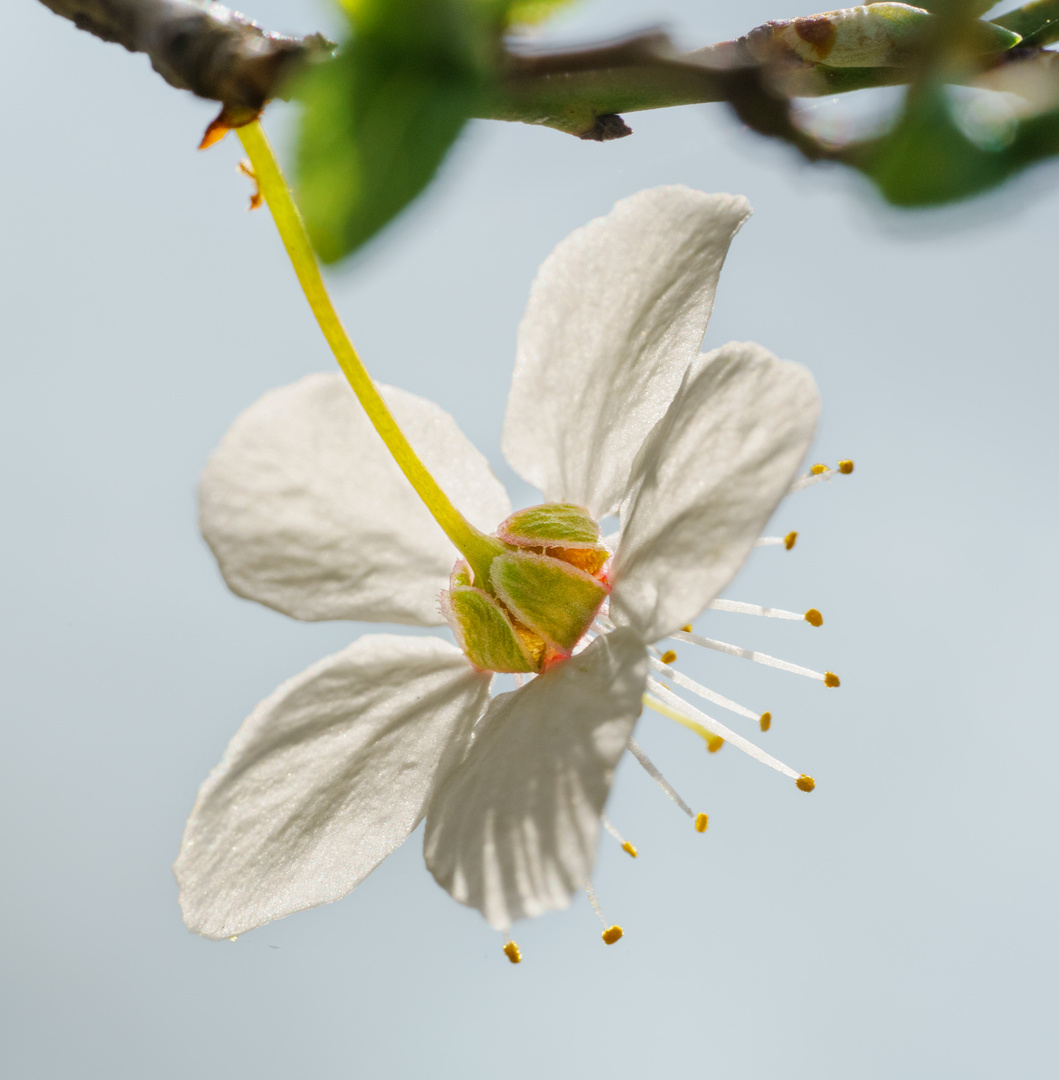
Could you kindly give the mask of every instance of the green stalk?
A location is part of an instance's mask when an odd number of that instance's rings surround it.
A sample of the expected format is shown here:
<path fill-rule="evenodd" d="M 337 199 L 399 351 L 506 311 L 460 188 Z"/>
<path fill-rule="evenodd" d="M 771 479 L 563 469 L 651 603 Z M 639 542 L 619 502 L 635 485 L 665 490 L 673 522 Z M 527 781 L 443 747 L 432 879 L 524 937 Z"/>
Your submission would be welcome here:
<path fill-rule="evenodd" d="M 273 151 L 259 123 L 255 121 L 236 130 L 250 159 L 260 191 L 270 210 L 297 277 L 312 311 L 340 367 L 372 424 L 396 462 L 438 524 L 471 566 L 478 581 L 488 582 L 490 563 L 504 546 L 474 528 L 453 505 L 415 452 L 393 417 L 345 331 L 327 292 L 303 222 Z"/>

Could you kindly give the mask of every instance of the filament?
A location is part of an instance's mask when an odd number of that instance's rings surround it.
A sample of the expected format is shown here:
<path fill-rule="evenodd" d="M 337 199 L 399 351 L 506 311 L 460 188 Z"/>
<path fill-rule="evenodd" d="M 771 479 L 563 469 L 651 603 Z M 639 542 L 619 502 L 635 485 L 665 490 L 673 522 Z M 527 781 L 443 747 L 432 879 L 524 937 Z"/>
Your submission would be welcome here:
<path fill-rule="evenodd" d="M 601 823 L 607 831 L 631 857 L 636 858 L 638 854 L 637 848 L 630 842 L 623 837 L 614 826 L 606 815 L 602 813 L 601 818 Z"/>
<path fill-rule="evenodd" d="M 688 817 L 694 821 L 695 815 L 688 804 L 683 800 L 634 739 L 630 737 L 627 745 L 629 750 L 644 769 L 662 790 Z"/>
<path fill-rule="evenodd" d="M 664 656 L 660 659 L 649 657 L 650 667 L 662 673 L 687 690 L 727 710 L 759 723 L 762 714 L 756 713 L 734 701 L 698 683 L 681 672 L 667 664 Z"/>
<path fill-rule="evenodd" d="M 804 613 L 800 613 L 743 602 L 723 599 L 715 599 L 707 605 L 708 609 L 732 613 L 746 614 L 766 617 L 808 622 L 812 625 L 817 626 L 822 624 L 822 617 L 817 609 L 812 608 Z"/>
<path fill-rule="evenodd" d="M 766 654 L 684 631 L 675 631 L 668 636 L 730 655 L 746 659 L 781 670 L 800 675 L 823 682 L 831 688 L 839 685 L 839 678 L 831 672 L 821 673 Z"/>
<path fill-rule="evenodd" d="M 790 531 L 784 537 L 765 536 L 759 537 L 755 542 L 755 547 L 766 546 L 784 546 L 786 550 L 790 550 L 794 547 L 799 535 L 797 531 Z"/>
<path fill-rule="evenodd" d="M 669 705 L 666 715 L 706 738 L 705 732 L 720 737 L 743 751 L 756 760 L 797 781 L 802 775 L 762 750 L 751 742 L 684 701 L 656 679 L 648 677 L 648 687 L 662 701 L 657 704 Z M 657 705 L 648 700 L 649 704 L 659 712 Z"/>

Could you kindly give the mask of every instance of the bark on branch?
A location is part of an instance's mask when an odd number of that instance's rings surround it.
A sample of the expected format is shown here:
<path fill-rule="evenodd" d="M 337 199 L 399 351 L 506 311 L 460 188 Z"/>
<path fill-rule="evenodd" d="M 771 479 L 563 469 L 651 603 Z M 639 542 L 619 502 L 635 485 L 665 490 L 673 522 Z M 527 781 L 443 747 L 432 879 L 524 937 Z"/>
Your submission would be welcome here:
<path fill-rule="evenodd" d="M 201 97 L 222 102 L 224 118 L 237 123 L 256 115 L 270 98 L 276 96 L 286 76 L 316 53 L 329 53 L 332 47 L 320 34 L 300 39 L 269 32 L 236 12 L 206 0 L 40 0 L 49 9 L 105 41 L 119 43 L 129 51 L 147 54 L 154 69 L 172 86 L 190 91 Z"/>

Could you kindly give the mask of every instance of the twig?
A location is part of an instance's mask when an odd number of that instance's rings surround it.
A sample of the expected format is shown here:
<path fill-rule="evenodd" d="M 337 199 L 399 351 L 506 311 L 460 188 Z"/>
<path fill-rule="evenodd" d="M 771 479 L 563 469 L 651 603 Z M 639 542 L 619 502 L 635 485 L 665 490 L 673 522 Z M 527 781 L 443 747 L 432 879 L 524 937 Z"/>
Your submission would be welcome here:
<path fill-rule="evenodd" d="M 230 127 L 248 121 L 258 114 L 268 100 L 276 96 L 288 75 L 315 54 L 329 53 L 332 47 L 320 34 L 300 39 L 269 32 L 243 16 L 208 0 L 41 0 L 50 10 L 105 41 L 119 43 L 131 52 L 146 53 L 154 69 L 172 86 L 223 104 L 222 117 Z"/>

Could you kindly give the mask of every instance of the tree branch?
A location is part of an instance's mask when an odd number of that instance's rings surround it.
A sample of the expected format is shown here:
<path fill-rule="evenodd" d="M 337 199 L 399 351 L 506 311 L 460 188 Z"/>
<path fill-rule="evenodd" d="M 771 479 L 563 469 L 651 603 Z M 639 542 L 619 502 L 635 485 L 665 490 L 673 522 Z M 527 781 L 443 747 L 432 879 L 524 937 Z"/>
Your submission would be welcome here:
<path fill-rule="evenodd" d="M 170 85 L 222 103 L 222 118 L 232 126 L 252 119 L 279 90 L 286 76 L 314 55 L 331 52 L 332 45 L 320 35 L 299 39 L 268 32 L 244 16 L 206 0 L 41 0 L 52 12 L 74 22 L 77 27 L 134 52 L 146 53 L 153 67 Z"/>

